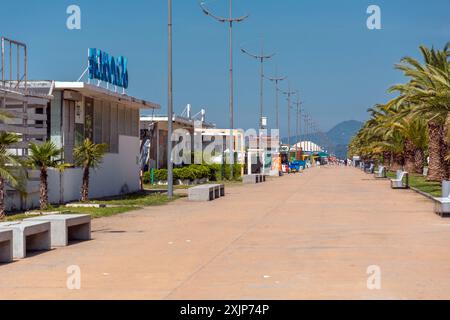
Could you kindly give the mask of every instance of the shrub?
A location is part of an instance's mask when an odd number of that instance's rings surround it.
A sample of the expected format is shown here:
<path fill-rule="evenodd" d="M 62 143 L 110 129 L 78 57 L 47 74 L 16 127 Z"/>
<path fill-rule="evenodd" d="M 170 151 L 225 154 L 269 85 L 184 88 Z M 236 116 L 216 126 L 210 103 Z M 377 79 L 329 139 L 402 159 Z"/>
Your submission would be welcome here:
<path fill-rule="evenodd" d="M 168 177 L 167 169 L 157 169 L 159 170 L 155 170 L 154 177 L 156 181 L 167 181 Z"/>
<path fill-rule="evenodd" d="M 226 180 L 240 180 L 241 167 L 243 167 L 239 164 L 234 164 L 234 175 L 233 179 L 230 176 L 230 167 L 227 165 L 213 164 L 209 165 L 203 164 L 205 165 L 192 165 L 179 168 L 174 168 L 173 174 L 174 176 L 174 180 L 192 180 L 208 178 L 211 181 L 223 181 L 223 174 Z M 167 169 L 161 169 L 159 170 L 155 170 L 155 175 L 154 177 L 156 181 L 167 181 Z M 147 171 L 144 175 L 144 183 L 148 183 L 150 179 L 149 173 Z"/>
<path fill-rule="evenodd" d="M 145 184 L 149 184 L 150 182 L 150 173 L 147 171 L 143 173 L 143 183 Z"/>
<path fill-rule="evenodd" d="M 210 171 L 209 178 L 212 181 L 221 181 L 222 179 L 222 165 L 218 164 L 213 164 L 209 165 L 206 166 L 208 166 Z"/>

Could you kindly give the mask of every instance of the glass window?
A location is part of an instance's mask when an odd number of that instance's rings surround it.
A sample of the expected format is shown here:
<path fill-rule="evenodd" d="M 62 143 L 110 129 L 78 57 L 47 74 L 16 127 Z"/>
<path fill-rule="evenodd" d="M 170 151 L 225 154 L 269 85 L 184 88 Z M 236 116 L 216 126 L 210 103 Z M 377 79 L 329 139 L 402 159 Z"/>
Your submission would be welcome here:
<path fill-rule="evenodd" d="M 97 100 L 94 100 L 94 143 L 98 144 L 103 142 L 102 141 L 102 105 L 101 101 Z"/>
<path fill-rule="evenodd" d="M 90 98 L 86 98 L 85 101 L 85 138 L 90 140 L 93 141 L 94 131 L 93 133 L 94 123 L 94 103 L 93 99 Z"/>
<path fill-rule="evenodd" d="M 111 123 L 110 130 L 110 152 L 114 153 L 118 153 L 118 105 L 114 103 L 111 106 L 111 110 L 110 125 Z"/>
<path fill-rule="evenodd" d="M 102 118 L 103 116 L 102 123 L 102 143 L 106 144 L 107 146 L 107 151 L 109 151 L 110 143 L 110 120 L 111 103 L 103 100 L 102 105 Z"/>

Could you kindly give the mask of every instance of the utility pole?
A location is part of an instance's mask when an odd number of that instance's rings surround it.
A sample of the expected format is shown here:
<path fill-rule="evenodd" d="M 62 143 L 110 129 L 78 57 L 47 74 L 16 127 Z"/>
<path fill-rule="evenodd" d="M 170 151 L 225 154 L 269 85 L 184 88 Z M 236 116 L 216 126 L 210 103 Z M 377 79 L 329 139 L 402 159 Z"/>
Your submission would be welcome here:
<path fill-rule="evenodd" d="M 282 93 L 287 96 L 287 100 L 288 104 L 287 108 L 288 114 L 288 135 L 289 157 L 290 159 L 290 152 L 291 144 L 290 140 L 291 136 L 291 129 L 290 125 L 291 121 L 290 117 L 291 103 L 291 96 L 296 94 L 296 92 L 295 91 L 291 91 L 291 87 L 289 83 L 289 87 L 287 92 L 283 91 Z"/>
<path fill-rule="evenodd" d="M 248 55 L 260 61 L 260 109 L 259 124 L 259 128 L 263 130 L 262 118 L 263 120 L 264 104 L 264 61 L 269 59 L 273 57 L 275 54 L 267 55 L 264 54 L 264 47 L 262 44 L 261 49 L 261 55 L 253 54 L 243 48 L 240 49 L 243 53 Z"/>
<path fill-rule="evenodd" d="M 212 13 L 204 6 L 204 2 L 199 3 L 202 9 L 205 14 L 222 23 L 227 23 L 229 26 L 229 56 L 230 60 L 229 64 L 230 82 L 230 98 L 229 105 L 230 127 L 230 177 L 233 178 L 234 176 L 234 126 L 234 88 L 233 65 L 233 24 L 241 22 L 248 18 L 248 15 L 237 18 L 233 18 L 232 15 L 233 13 L 232 0 L 229 0 L 229 16 L 228 18 L 217 16 Z"/>
<path fill-rule="evenodd" d="M 298 151 L 298 143 L 302 144 L 301 143 L 301 137 L 300 139 L 301 133 L 301 129 L 299 121 L 300 118 L 301 120 L 301 106 L 302 104 L 300 100 L 300 96 L 299 91 L 296 91 L 297 99 L 294 103 L 296 106 L 296 134 L 297 140 L 296 147 L 296 151 Z"/>
<path fill-rule="evenodd" d="M 172 147 L 173 118 L 173 78 L 172 62 L 173 58 L 172 51 L 172 0 L 168 0 L 168 149 L 167 153 L 168 171 L 168 197 L 169 199 L 173 198 L 173 170 Z"/>
<path fill-rule="evenodd" d="M 288 77 L 278 77 L 278 71 L 276 71 L 275 77 L 265 77 L 270 81 L 275 83 L 276 97 L 276 127 L 279 131 L 280 128 L 279 123 L 279 90 L 280 92 L 279 86 L 279 82 L 280 82 L 286 79 Z"/>

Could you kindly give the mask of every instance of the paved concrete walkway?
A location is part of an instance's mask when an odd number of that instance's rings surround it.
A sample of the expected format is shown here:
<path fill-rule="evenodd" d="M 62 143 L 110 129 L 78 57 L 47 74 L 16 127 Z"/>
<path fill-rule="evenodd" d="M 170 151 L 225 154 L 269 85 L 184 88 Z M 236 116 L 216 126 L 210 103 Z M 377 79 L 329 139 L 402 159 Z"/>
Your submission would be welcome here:
<path fill-rule="evenodd" d="M 147 209 L 93 221 L 94 240 L 45 253 L 11 264 L 0 266 L 0 298 L 37 299 L 300 299 L 375 299 L 450 298 L 450 221 L 436 216 L 431 201 L 411 191 L 392 191 L 387 181 L 375 181 L 372 177 L 352 168 L 314 168 L 303 174 L 287 176 L 263 184 L 229 188 L 227 197 L 210 203 L 190 203 L 184 199 L 166 206 Z M 81 290 L 67 290 L 67 268 L 70 264 L 81 267 Z M 381 267 L 381 290 L 368 290 L 366 270 L 371 264 Z"/>

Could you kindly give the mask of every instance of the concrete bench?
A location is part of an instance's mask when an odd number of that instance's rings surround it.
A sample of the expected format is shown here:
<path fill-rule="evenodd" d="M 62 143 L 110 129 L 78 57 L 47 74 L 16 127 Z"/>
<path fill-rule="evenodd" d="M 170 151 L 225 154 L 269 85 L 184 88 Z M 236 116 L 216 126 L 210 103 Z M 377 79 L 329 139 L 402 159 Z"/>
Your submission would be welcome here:
<path fill-rule="evenodd" d="M 68 245 L 70 241 L 76 241 L 91 240 L 91 216 L 87 214 L 59 214 L 55 215 L 51 215 L 43 216 L 27 219 L 24 221 L 49 222 L 51 225 L 51 245 L 54 247 L 63 247 Z"/>
<path fill-rule="evenodd" d="M 266 181 L 266 177 L 265 175 L 257 174 L 253 174 L 251 175 L 247 175 L 243 176 L 243 183 L 246 184 L 254 184 L 261 183 Z"/>
<path fill-rule="evenodd" d="M 8 263 L 12 261 L 13 259 L 13 234 L 12 230 L 0 230 L 0 264 L 4 263 Z"/>
<path fill-rule="evenodd" d="M 375 176 L 375 178 L 379 179 L 383 179 L 387 178 L 387 171 L 385 167 L 383 166 L 379 166 L 378 170 L 374 172 Z"/>
<path fill-rule="evenodd" d="M 13 257 L 16 259 L 21 259 L 25 258 L 28 251 L 41 251 L 50 250 L 51 246 L 51 237 L 50 230 L 51 226 L 49 222 L 37 221 L 23 221 L 21 222 L 10 222 L 0 223 L 0 230 L 12 230 L 13 234 Z"/>
<path fill-rule="evenodd" d="M 450 182 L 445 180 L 442 184 L 442 197 L 438 198 L 434 198 L 434 202 L 435 206 L 434 208 L 435 212 L 436 213 L 443 217 L 449 215 L 450 213 Z"/>
<path fill-rule="evenodd" d="M 399 170 L 396 174 L 396 178 L 395 179 L 391 179 L 391 188 L 394 189 L 408 189 L 409 187 L 409 175 L 407 172 Z"/>
<path fill-rule="evenodd" d="M 225 186 L 222 184 L 209 184 L 207 185 L 203 185 L 191 188 L 188 191 L 188 197 L 189 201 L 212 201 L 221 197 L 225 196 Z"/>
<path fill-rule="evenodd" d="M 366 172 L 364 173 L 373 174 L 374 172 L 374 165 L 372 162 L 369 167 L 365 167 L 364 171 Z"/>

